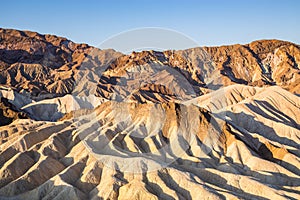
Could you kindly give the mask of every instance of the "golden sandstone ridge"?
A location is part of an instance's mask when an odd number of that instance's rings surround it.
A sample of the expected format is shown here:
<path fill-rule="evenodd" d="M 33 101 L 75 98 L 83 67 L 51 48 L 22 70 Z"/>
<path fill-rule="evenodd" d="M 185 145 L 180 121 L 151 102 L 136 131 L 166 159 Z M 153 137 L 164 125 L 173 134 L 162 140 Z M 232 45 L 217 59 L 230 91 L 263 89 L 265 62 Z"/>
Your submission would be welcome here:
<path fill-rule="evenodd" d="M 289 42 L 274 40 L 266 40 L 256 41 L 246 45 L 236 45 L 216 47 L 202 47 L 183 50 L 151 51 L 133 52 L 127 55 L 111 50 L 102 50 L 83 44 L 77 44 L 64 38 L 51 35 L 42 35 L 34 32 L 0 29 L 0 200 L 47 199 L 262 199 L 300 199 L 300 100 L 299 75 L 300 49 L 298 45 Z"/>

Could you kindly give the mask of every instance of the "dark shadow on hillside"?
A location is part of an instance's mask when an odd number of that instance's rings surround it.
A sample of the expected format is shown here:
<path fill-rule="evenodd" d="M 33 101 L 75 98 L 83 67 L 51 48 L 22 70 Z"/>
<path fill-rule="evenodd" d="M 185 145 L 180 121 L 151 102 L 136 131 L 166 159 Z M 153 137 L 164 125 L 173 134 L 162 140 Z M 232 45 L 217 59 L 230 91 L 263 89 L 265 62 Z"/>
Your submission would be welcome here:
<path fill-rule="evenodd" d="M 54 103 L 47 103 L 43 104 L 34 104 L 30 106 L 25 108 L 24 111 L 30 115 L 32 119 L 38 120 L 49 121 L 55 121 L 62 117 L 63 115 L 64 114 L 59 111 L 58 110 L 58 105 Z"/>
<path fill-rule="evenodd" d="M 256 100 L 253 101 L 268 111 L 273 114 L 276 118 L 269 115 L 260 108 L 251 104 L 245 104 L 246 106 L 254 112 L 264 117 L 273 121 L 283 123 L 294 128 L 300 129 L 300 125 L 294 120 L 286 114 L 281 111 L 280 111 L 266 101 Z"/>
<path fill-rule="evenodd" d="M 235 134 L 231 130 L 231 133 L 235 135 L 236 138 L 244 142 L 247 147 L 251 149 L 263 158 L 280 165 L 294 173 L 300 175 L 300 171 L 298 167 L 291 164 L 282 160 L 274 158 L 273 154 L 267 146 L 261 142 L 260 142 L 258 138 L 255 138 L 250 134 L 245 131 L 252 133 L 253 130 L 249 130 L 249 127 L 241 127 L 239 121 L 231 120 L 227 120 L 229 124 L 242 133 L 243 134 Z M 239 113 L 233 113 L 228 111 L 226 116 L 234 117 L 234 119 L 238 119 L 247 120 L 247 122 L 253 126 L 261 128 L 258 130 L 263 130 L 263 132 L 254 132 L 262 136 L 272 141 L 273 141 L 290 146 L 294 147 L 299 149 L 299 145 L 294 141 L 290 139 L 285 137 L 281 137 L 277 135 L 274 129 L 266 125 L 261 122 L 255 120 L 254 117 L 243 112 Z M 295 153 L 288 150 L 289 153 L 293 154 Z M 237 125 L 235 124 L 239 124 L 239 126 Z"/>
<path fill-rule="evenodd" d="M 256 120 L 252 115 L 249 115 L 243 112 L 239 113 L 235 113 L 228 111 L 226 111 L 226 116 L 230 118 L 231 119 L 226 121 L 240 127 L 252 133 L 254 132 L 259 134 L 272 141 L 275 141 L 280 143 L 286 145 L 299 149 L 300 145 L 294 141 L 286 137 L 284 137 L 278 136 L 273 128 L 268 126 L 261 122 Z M 241 124 L 246 124 L 245 126 L 241 126 Z M 258 110 L 256 109 L 255 108 L 254 112 Z M 266 116 L 266 113 L 262 114 Z M 241 120 L 245 121 L 241 123 Z M 260 112 L 262 112 L 261 109 Z"/>

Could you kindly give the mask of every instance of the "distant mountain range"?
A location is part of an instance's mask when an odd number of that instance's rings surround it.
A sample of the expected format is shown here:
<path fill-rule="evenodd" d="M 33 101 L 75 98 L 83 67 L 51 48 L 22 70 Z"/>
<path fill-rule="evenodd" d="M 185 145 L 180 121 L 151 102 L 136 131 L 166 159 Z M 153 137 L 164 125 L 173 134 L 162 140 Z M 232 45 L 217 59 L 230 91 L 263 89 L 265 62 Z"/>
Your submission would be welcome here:
<path fill-rule="evenodd" d="M 180 73 L 195 87 L 209 87 L 205 77 L 211 70 L 220 74 L 215 76 L 222 78 L 222 85 L 226 86 L 237 83 L 254 86 L 261 86 L 278 85 L 294 93 L 300 93 L 299 62 L 300 62 L 299 53 L 300 49 L 299 45 L 288 42 L 276 40 L 266 40 L 256 41 L 246 45 L 235 45 L 216 47 L 203 47 L 177 51 L 168 51 L 162 52 L 146 51 L 129 55 L 123 55 L 113 50 L 102 50 L 83 44 L 77 44 L 67 39 L 51 35 L 42 35 L 34 32 L 26 31 L 20 31 L 8 29 L 0 29 L 0 76 L 1 84 L 6 85 L 22 92 L 29 93 L 30 96 L 42 99 L 52 95 L 60 96 L 71 93 L 76 82 L 75 77 L 77 70 L 79 70 L 82 63 L 88 61 L 87 55 L 92 54 L 97 56 L 97 61 L 93 67 L 104 68 L 109 71 L 105 74 L 113 73 L 112 68 L 124 67 L 128 68 L 148 62 L 157 63 L 171 67 L 175 69 Z M 103 73 L 98 74 L 97 70 L 102 71 L 102 69 L 95 69 L 95 76 L 103 75 Z M 99 87 L 104 93 L 107 92 L 103 87 Z M 90 58 L 95 61 L 96 58 Z"/>

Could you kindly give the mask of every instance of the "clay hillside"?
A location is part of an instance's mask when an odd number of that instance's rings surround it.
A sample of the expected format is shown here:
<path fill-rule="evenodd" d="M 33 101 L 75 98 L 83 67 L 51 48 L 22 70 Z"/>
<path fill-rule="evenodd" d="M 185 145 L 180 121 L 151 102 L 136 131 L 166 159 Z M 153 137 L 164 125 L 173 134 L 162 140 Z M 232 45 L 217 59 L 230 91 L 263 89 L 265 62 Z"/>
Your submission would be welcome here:
<path fill-rule="evenodd" d="M 216 47 L 202 47 L 183 50 L 149 51 L 136 52 L 126 55 L 111 49 L 100 49 L 84 44 L 77 44 L 65 38 L 25 31 L 0 28 L 0 199 L 28 199 L 32 200 L 45 199 L 258 199 L 300 199 L 300 46 L 290 42 L 275 40 L 262 40 L 243 45 L 235 45 Z"/>

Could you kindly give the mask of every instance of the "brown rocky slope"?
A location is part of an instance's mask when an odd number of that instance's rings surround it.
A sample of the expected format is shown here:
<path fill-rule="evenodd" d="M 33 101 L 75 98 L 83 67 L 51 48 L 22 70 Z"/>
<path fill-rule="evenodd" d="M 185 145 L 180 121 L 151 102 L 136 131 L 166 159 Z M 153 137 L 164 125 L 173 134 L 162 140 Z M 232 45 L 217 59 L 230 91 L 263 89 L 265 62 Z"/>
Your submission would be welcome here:
<path fill-rule="evenodd" d="M 300 114 L 299 67 L 300 57 L 299 46 L 289 42 L 274 40 L 256 41 L 246 45 L 238 45 L 196 48 L 176 51 L 170 50 L 162 52 L 152 51 L 134 52 L 127 56 L 113 50 L 102 50 L 83 44 L 76 44 L 64 38 L 27 31 L 0 29 L 0 105 L 2 113 L 0 131 L 0 199 L 202 199 L 300 199 Z"/>
<path fill-rule="evenodd" d="M 85 87 L 94 79 L 101 82 L 97 90 L 100 96 L 107 98 L 110 92 L 108 88 L 122 76 L 124 71 L 137 65 L 152 64 L 159 66 L 171 67 L 176 70 L 192 85 L 196 94 L 200 94 L 207 88 L 214 88 L 213 84 L 221 79 L 223 86 L 237 83 L 255 86 L 261 86 L 278 85 L 294 93 L 299 94 L 299 61 L 299 45 L 288 42 L 276 40 L 266 40 L 256 41 L 246 45 L 235 45 L 216 47 L 206 47 L 175 51 L 156 52 L 152 51 L 123 55 L 112 50 L 100 50 L 84 44 L 77 44 L 64 38 L 51 35 L 42 35 L 34 32 L 5 29 L 0 29 L 0 83 L 9 86 L 38 100 L 50 97 L 61 96 L 70 93 L 75 89 L 82 91 L 81 87 Z M 151 92 L 166 90 L 161 87 L 151 88 Z M 88 69 L 90 74 L 86 74 L 84 69 Z M 214 77 L 211 81 L 207 76 Z M 111 85 L 105 85 L 107 81 Z M 119 72 L 114 71 L 115 67 Z M 96 89 L 91 92 L 96 93 Z"/>

